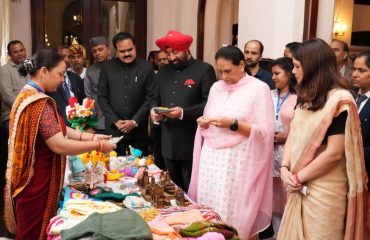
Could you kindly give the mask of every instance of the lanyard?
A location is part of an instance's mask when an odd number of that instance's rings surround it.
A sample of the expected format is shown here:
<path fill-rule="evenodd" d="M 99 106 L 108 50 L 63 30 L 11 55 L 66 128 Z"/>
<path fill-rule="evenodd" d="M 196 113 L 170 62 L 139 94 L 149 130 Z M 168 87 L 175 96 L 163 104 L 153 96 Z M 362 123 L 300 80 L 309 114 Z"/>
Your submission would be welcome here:
<path fill-rule="evenodd" d="M 36 83 L 31 80 L 29 80 L 28 83 L 29 85 L 37 89 L 38 92 L 44 93 L 44 92 Z"/>
<path fill-rule="evenodd" d="M 276 115 L 278 115 L 280 111 L 281 107 L 289 95 L 291 93 L 288 91 L 283 98 L 282 102 L 281 103 L 280 105 L 280 90 L 278 90 L 278 96 L 276 110 Z"/>

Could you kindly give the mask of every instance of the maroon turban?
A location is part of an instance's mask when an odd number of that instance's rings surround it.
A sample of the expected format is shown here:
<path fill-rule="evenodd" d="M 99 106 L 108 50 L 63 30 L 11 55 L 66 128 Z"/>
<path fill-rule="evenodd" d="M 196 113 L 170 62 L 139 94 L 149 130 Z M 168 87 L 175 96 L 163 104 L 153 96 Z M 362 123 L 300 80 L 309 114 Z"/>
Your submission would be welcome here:
<path fill-rule="evenodd" d="M 180 51 L 187 51 L 192 43 L 193 39 L 190 35 L 185 35 L 180 32 L 174 31 L 175 30 L 171 30 L 169 31 L 168 31 L 167 35 L 157 39 L 156 44 L 162 51 L 166 51 L 167 48 L 172 48 L 173 50 Z"/>

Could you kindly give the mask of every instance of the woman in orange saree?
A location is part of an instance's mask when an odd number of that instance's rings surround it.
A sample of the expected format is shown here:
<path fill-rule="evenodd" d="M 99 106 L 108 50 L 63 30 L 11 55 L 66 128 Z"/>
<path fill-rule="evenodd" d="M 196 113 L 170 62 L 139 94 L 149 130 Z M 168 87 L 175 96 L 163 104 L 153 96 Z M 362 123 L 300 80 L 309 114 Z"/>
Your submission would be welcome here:
<path fill-rule="evenodd" d="M 29 73 L 32 78 L 17 97 L 13 106 L 10 117 L 9 150 L 6 177 L 6 186 L 4 190 L 4 221 L 9 231 L 16 234 L 16 239 L 46 239 L 46 228 L 52 216 L 56 213 L 58 201 L 63 184 L 65 165 L 65 154 L 77 154 L 94 150 L 108 152 L 115 148 L 115 144 L 111 144 L 107 141 L 100 140 L 109 137 L 104 135 L 83 134 L 73 129 L 66 127 L 57 110 L 55 101 L 46 95 L 44 91 L 55 91 L 62 82 L 66 66 L 62 58 L 54 52 L 49 50 L 41 50 L 31 59 L 26 59 L 20 69 L 20 73 Z"/>
<path fill-rule="evenodd" d="M 289 194 L 279 232 L 278 239 L 312 240 L 321 239 L 366 239 L 365 217 L 366 203 L 366 185 L 367 177 L 364 163 L 361 133 L 356 105 L 352 96 L 347 89 L 346 83 L 339 75 L 334 54 L 328 45 L 322 39 L 312 39 L 303 43 L 301 47 L 293 54 L 294 71 L 298 84 L 297 90 L 298 102 L 291 128 L 285 147 L 281 170 L 281 176 L 285 187 Z"/>

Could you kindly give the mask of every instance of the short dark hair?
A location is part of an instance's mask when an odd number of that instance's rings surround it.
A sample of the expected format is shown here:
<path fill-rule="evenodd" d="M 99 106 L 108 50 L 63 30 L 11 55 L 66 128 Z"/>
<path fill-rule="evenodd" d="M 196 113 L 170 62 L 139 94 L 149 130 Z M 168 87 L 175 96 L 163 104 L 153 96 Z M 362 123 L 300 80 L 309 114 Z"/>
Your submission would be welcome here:
<path fill-rule="evenodd" d="M 12 45 L 21 44 L 23 46 L 24 46 L 22 42 L 19 40 L 13 40 L 9 42 L 7 46 L 8 55 L 10 55 L 10 48 Z"/>
<path fill-rule="evenodd" d="M 247 44 L 251 42 L 255 42 L 259 44 L 260 50 L 260 55 L 262 55 L 264 50 L 264 46 L 261 41 L 257 40 L 253 39 L 255 40 L 250 40 L 247 42 L 246 43 L 244 47 L 245 48 Z"/>
<path fill-rule="evenodd" d="M 134 36 L 129 33 L 125 32 L 120 32 L 114 36 L 112 40 L 113 45 L 115 49 L 117 49 L 117 45 L 116 47 L 117 42 L 128 39 L 132 39 L 131 40 L 134 46 L 136 46 L 136 40 Z"/>
<path fill-rule="evenodd" d="M 364 57 L 365 59 L 365 64 L 368 65 L 366 66 L 370 68 L 370 51 L 363 51 L 365 52 L 361 52 L 356 58 Z"/>
<path fill-rule="evenodd" d="M 332 42 L 337 41 L 335 42 L 339 42 L 342 46 L 342 50 L 345 52 L 349 53 L 349 49 L 348 44 L 344 41 L 337 39 L 332 39 Z"/>
<path fill-rule="evenodd" d="M 150 51 L 148 55 L 148 59 L 147 59 L 149 62 L 150 58 L 153 58 L 154 60 L 160 51 L 158 50 L 154 50 Z"/>
<path fill-rule="evenodd" d="M 323 108 L 327 100 L 328 94 L 329 91 L 334 88 L 338 88 L 349 89 L 349 82 L 340 76 L 337 65 L 335 54 L 327 43 L 321 39 L 317 38 L 314 38 L 303 42 L 296 52 L 293 52 L 293 58 L 300 62 L 303 70 L 303 78 L 296 88 L 298 97 L 298 105 L 302 108 L 306 106 L 308 110 L 315 111 Z"/>
<path fill-rule="evenodd" d="M 299 42 L 291 42 L 285 45 L 285 47 L 289 49 L 291 53 L 295 52 L 301 45 L 303 43 Z"/>
<path fill-rule="evenodd" d="M 65 49 L 70 49 L 66 46 L 64 45 L 58 45 L 54 47 L 53 50 L 54 51 L 58 53 L 59 51 Z"/>
<path fill-rule="evenodd" d="M 49 70 L 53 69 L 55 67 L 61 62 L 63 61 L 63 58 L 54 51 L 52 50 L 47 49 L 43 49 L 34 54 L 31 59 L 27 59 L 22 63 L 19 66 L 18 71 L 22 76 L 26 76 L 28 74 L 32 75 L 31 76 L 31 77 L 35 76 L 38 71 L 43 67 L 45 67 Z"/>
<path fill-rule="evenodd" d="M 242 51 L 238 48 L 232 45 L 227 45 L 222 47 L 216 52 L 215 57 L 216 62 L 219 58 L 223 58 L 231 61 L 233 65 L 238 66 L 239 66 L 241 61 L 245 62 L 244 61 L 244 56 Z"/>
<path fill-rule="evenodd" d="M 289 90 L 291 93 L 295 93 L 295 87 L 297 83 L 295 76 L 292 72 L 294 66 L 292 62 L 292 59 L 287 57 L 282 57 L 277 59 L 272 62 L 271 67 L 277 66 L 279 67 L 286 72 L 289 76 Z"/>

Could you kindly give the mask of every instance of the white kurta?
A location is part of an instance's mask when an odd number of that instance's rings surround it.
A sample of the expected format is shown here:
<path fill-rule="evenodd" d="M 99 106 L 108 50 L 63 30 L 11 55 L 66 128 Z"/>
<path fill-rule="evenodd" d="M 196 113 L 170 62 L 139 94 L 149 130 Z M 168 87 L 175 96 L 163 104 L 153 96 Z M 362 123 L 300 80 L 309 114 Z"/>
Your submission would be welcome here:
<path fill-rule="evenodd" d="M 241 179 L 234 178 L 240 174 L 238 172 L 242 163 L 245 159 L 245 157 L 248 147 L 249 138 L 248 138 L 236 146 L 229 148 L 223 148 L 215 149 L 204 143 L 201 153 L 199 170 L 198 191 L 198 203 L 204 204 L 212 207 L 218 212 L 224 221 L 229 222 L 234 218 L 235 201 L 238 195 L 237 190 L 239 185 L 242 184 Z M 242 112 L 242 108 L 249 107 L 239 89 L 238 90 L 226 92 L 222 95 L 218 95 L 215 103 L 210 106 L 207 116 L 226 116 L 241 119 L 242 117 L 237 114 Z M 226 133 L 232 130 L 226 129 L 222 129 Z"/>

